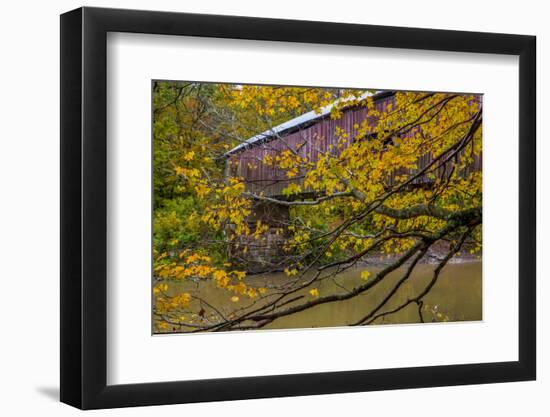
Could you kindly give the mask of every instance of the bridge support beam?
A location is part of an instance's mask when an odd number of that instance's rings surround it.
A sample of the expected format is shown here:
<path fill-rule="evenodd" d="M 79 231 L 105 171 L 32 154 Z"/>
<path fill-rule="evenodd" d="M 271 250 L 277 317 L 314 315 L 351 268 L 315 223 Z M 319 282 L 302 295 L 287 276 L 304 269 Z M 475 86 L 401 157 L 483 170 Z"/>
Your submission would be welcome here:
<path fill-rule="evenodd" d="M 268 226 L 268 230 L 259 234 L 259 239 L 252 236 L 242 236 L 236 239 L 235 243 L 231 246 L 229 256 L 232 261 L 250 273 L 258 273 L 268 271 L 281 271 L 286 267 L 291 257 L 284 249 L 284 245 L 285 241 L 288 237 L 288 227 L 290 223 L 290 212 L 289 207 L 267 202 L 259 202 L 255 201 L 253 205 L 252 212 L 247 219 L 252 235 L 256 232 L 258 224 Z"/>

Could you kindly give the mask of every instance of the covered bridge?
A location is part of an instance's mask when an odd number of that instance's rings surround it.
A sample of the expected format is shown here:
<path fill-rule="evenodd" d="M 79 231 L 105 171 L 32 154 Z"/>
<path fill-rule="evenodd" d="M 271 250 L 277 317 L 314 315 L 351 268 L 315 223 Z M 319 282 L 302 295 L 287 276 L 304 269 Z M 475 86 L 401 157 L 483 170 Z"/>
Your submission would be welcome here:
<path fill-rule="evenodd" d="M 291 148 L 301 156 L 314 163 L 318 160 L 319 155 L 327 152 L 336 153 L 338 139 L 335 133 L 338 127 L 348 133 L 352 139 L 349 143 L 352 143 L 356 126 L 360 125 L 367 117 L 367 108 L 363 106 L 351 106 L 344 108 L 342 116 L 338 119 L 331 119 L 330 115 L 334 104 L 324 107 L 319 112 L 311 111 L 267 130 L 250 138 L 232 149 L 226 153 L 226 175 L 244 178 L 247 191 L 256 194 L 264 193 L 267 197 L 282 197 L 282 192 L 290 183 L 295 182 L 301 183 L 304 175 L 299 175 L 291 179 L 287 177 L 285 169 L 262 163 L 266 156 L 274 157 L 287 149 Z M 373 99 L 377 108 L 381 111 L 394 96 L 394 92 L 383 92 L 374 95 Z M 372 95 L 366 92 L 360 99 Z M 376 120 L 371 117 L 371 123 L 375 126 Z"/>
<path fill-rule="evenodd" d="M 265 156 L 273 158 L 289 148 L 312 163 L 316 163 L 320 155 L 327 153 L 337 156 L 343 149 L 354 141 L 358 128 L 364 120 L 368 120 L 367 125 L 373 128 L 377 125 L 376 117 L 369 115 L 367 107 L 356 103 L 371 96 L 376 110 L 383 111 L 395 98 L 395 92 L 384 91 L 372 94 L 367 92 L 351 105 L 343 107 L 341 117 L 335 120 L 330 117 L 334 104 L 326 106 L 319 111 L 312 111 L 280 124 L 252 137 L 230 150 L 226 154 L 226 176 L 244 178 L 245 190 L 250 193 L 280 199 L 302 199 L 318 197 L 303 187 L 304 171 L 291 178 L 287 177 L 287 170 L 279 168 L 277 164 L 264 164 Z M 280 260 L 278 247 L 284 239 L 284 234 L 278 233 L 271 235 L 269 231 L 263 245 L 247 251 L 246 260 L 252 265 L 249 270 L 262 269 L 261 265 L 285 262 Z M 271 226 L 271 231 L 284 229 L 288 223 L 290 215 L 288 206 L 265 202 L 255 201 L 254 210 L 249 220 L 252 226 L 258 219 Z M 302 191 L 291 197 L 283 195 L 283 191 L 290 183 L 298 183 Z M 433 160 L 429 154 L 419 157 L 416 169 L 421 170 Z M 465 173 L 481 170 L 482 157 L 478 155 Z M 336 133 L 338 129 L 349 134 L 349 139 L 344 146 L 338 147 L 339 138 Z M 426 186 L 432 181 L 425 176 L 415 179 L 415 185 Z M 410 172 L 395 171 L 389 175 L 388 182 L 391 186 L 394 176 L 414 173 Z"/>

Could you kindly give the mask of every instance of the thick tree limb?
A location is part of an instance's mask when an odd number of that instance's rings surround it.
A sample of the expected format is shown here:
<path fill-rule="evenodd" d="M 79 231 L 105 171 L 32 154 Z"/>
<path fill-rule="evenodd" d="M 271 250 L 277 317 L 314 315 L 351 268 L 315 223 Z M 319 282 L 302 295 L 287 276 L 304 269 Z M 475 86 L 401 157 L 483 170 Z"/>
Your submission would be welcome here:
<path fill-rule="evenodd" d="M 380 214 L 396 219 L 409 219 L 424 216 L 428 216 L 444 220 L 448 219 L 456 212 L 433 205 L 428 205 L 422 204 L 400 209 L 395 209 L 381 204 L 375 211 Z"/>
<path fill-rule="evenodd" d="M 287 201 L 269 197 L 259 195 L 248 192 L 244 192 L 241 194 L 245 197 L 251 198 L 255 200 L 260 201 L 272 203 L 283 206 L 298 206 L 317 205 L 325 201 L 331 200 L 336 198 L 353 196 L 351 192 L 339 192 L 324 196 L 314 200 Z"/>

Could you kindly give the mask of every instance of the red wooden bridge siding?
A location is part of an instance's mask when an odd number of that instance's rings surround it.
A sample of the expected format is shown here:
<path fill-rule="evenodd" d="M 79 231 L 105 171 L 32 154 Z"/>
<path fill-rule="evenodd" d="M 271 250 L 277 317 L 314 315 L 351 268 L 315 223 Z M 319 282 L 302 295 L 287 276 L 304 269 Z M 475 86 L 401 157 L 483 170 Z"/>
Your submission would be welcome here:
<path fill-rule="evenodd" d="M 262 192 L 267 196 L 281 196 L 282 192 L 290 183 L 295 182 L 302 184 L 304 172 L 302 172 L 296 177 L 289 179 L 285 170 L 261 163 L 266 155 L 274 157 L 290 147 L 298 152 L 301 157 L 306 158 L 313 163 L 317 162 L 320 152 L 329 152 L 336 156 L 342 149 L 337 148 L 339 138 L 335 134 L 337 126 L 349 135 L 347 145 L 351 142 L 356 133 L 355 125 L 360 125 L 367 116 L 367 108 L 360 106 L 344 110 L 341 119 L 333 120 L 328 117 L 312 121 L 310 125 L 300 126 L 297 130 L 279 134 L 282 139 L 276 138 L 253 145 L 229 155 L 227 162 L 227 174 L 233 176 L 244 177 L 247 191 L 257 194 Z M 389 102 L 393 100 L 394 96 L 383 95 L 380 99 L 375 99 L 375 105 L 377 109 L 383 111 Z M 482 160 L 481 155 L 474 158 L 474 163 L 466 169 L 467 173 L 482 170 Z M 432 160 L 429 154 L 419 158 L 417 169 L 421 169 L 427 166 Z M 388 181 L 391 186 L 396 175 L 408 174 L 403 171 L 391 173 Z M 372 127 L 376 126 L 377 120 L 371 116 L 369 122 Z M 415 183 L 424 183 L 429 182 L 427 178 L 418 178 Z M 437 173 L 443 175 L 443 168 Z"/>

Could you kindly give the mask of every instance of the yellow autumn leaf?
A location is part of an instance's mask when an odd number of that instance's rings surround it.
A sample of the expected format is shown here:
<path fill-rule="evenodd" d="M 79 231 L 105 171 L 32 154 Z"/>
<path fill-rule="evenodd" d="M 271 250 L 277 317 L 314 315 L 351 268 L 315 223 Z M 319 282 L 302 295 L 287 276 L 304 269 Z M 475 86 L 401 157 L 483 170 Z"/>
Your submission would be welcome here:
<path fill-rule="evenodd" d="M 361 272 L 361 279 L 366 281 L 367 280 L 368 280 L 371 274 L 370 273 L 368 270 L 365 270 Z"/>
<path fill-rule="evenodd" d="M 309 290 L 309 293 L 312 297 L 317 298 L 319 297 L 319 292 L 317 288 L 316 288 Z"/>
<path fill-rule="evenodd" d="M 287 276 L 293 276 L 297 274 L 298 272 L 298 270 L 297 269 L 293 269 L 285 268 L 284 271 Z"/>

